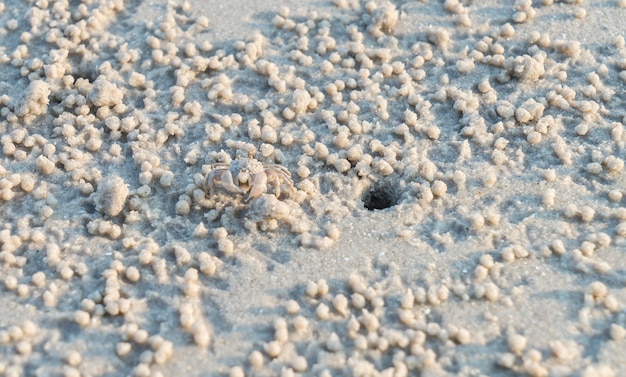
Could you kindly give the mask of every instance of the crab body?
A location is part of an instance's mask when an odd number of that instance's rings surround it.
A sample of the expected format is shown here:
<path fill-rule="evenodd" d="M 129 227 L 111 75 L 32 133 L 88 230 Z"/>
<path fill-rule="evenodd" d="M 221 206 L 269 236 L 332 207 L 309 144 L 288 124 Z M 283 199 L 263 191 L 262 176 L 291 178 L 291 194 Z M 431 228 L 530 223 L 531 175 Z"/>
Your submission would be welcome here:
<path fill-rule="evenodd" d="M 283 166 L 274 164 L 264 165 L 258 160 L 251 158 L 242 158 L 234 160 L 228 164 L 224 163 L 213 164 L 206 178 L 206 185 L 211 195 L 214 195 L 216 187 L 221 187 L 230 192 L 235 193 L 248 193 L 247 201 L 265 194 L 268 190 L 268 184 L 273 184 L 275 197 L 279 197 L 281 193 L 281 187 L 286 186 L 289 190 L 290 195 L 295 191 L 290 172 Z"/>

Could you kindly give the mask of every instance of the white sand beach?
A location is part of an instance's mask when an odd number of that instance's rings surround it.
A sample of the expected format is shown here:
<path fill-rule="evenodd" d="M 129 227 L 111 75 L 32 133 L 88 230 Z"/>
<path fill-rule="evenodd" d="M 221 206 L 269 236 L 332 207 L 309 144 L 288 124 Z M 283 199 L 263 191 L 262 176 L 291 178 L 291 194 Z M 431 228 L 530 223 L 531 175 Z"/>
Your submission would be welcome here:
<path fill-rule="evenodd" d="M 552 376 L 609 377 L 626 376 L 626 47 L 625 0 L 404 0 L 236 1 L 4 0 L 0 10 L 0 376 Z"/>

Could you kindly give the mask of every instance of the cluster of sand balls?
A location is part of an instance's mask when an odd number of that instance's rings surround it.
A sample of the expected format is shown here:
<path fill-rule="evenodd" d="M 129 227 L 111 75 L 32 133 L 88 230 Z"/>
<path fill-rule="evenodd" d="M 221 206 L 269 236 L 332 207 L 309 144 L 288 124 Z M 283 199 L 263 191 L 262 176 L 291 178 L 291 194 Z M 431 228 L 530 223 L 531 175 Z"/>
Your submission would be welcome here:
<path fill-rule="evenodd" d="M 593 9 L 580 1 L 517 2 L 505 10 L 511 17 L 497 24 L 482 23 L 472 7 L 456 0 L 419 2 L 426 9 L 447 14 L 447 27 L 409 24 L 409 11 L 388 1 L 333 0 L 334 8 L 294 15 L 286 6 L 276 11 L 266 29 L 223 47 L 209 40 L 210 26 L 206 17 L 195 17 L 191 3 L 169 4 L 161 19 L 130 29 L 122 15 L 132 11 L 122 0 L 104 0 L 78 4 L 40 0 L 31 3 L 0 5 L 2 82 L 0 86 L 0 196 L 3 226 L 0 230 L 0 277 L 4 291 L 21 305 L 68 313 L 79 329 L 117 337 L 108 354 L 123 361 L 116 371 L 140 376 L 158 374 L 173 358 L 176 346 L 193 345 L 204 351 L 215 341 L 211 317 L 200 303 L 222 272 L 226 275 L 259 237 L 282 246 L 329 249 L 342 238 L 341 219 L 367 207 L 366 199 L 382 194 L 388 206 L 401 205 L 409 214 L 396 233 L 400 238 L 420 240 L 449 252 L 461 238 L 483 240 L 470 282 L 412 287 L 393 305 L 388 293 L 352 278 L 349 291 L 332 294 L 324 280 L 307 285 L 305 302 L 288 302 L 289 318 L 275 320 L 275 338 L 249 355 L 249 366 L 287 374 L 338 369 L 363 374 L 378 372 L 409 374 L 413 370 L 448 370 L 452 365 L 451 355 L 476 338 L 462 323 L 429 321 L 425 313 L 431 307 L 466 302 L 513 304 L 516 288 L 500 274 L 522 263 L 564 263 L 560 268 L 593 279 L 578 314 L 581 324 L 593 333 L 593 319 L 604 318 L 611 326 L 607 348 L 624 338 L 621 292 L 612 292 L 602 280 L 620 273 L 607 258 L 611 250 L 626 245 L 626 213 L 623 207 L 624 117 L 619 94 L 626 75 L 624 36 L 612 39 L 610 52 L 599 55 L 584 43 L 528 28 L 536 18 L 564 8 L 575 22 L 582 22 Z M 273 190 L 253 201 L 219 187 L 209 196 L 206 179 L 214 163 L 228 164 L 236 158 L 253 158 L 289 169 L 295 181 L 294 194 L 276 197 Z M 26 322 L 0 329 L 0 348 L 18 356 L 0 364 L 1 373 L 18 376 L 43 353 L 38 336 L 47 326 Z M 496 364 L 519 373 L 542 377 L 560 362 L 545 359 L 516 328 L 497 328 L 507 345 Z M 578 346 L 567 339 L 549 345 L 554 359 L 573 360 L 584 375 L 611 375 L 611 366 L 585 364 Z M 180 327 L 174 335 L 158 328 L 161 308 L 145 307 L 159 289 L 167 311 Z M 70 377 L 88 369 L 87 355 L 72 350 L 57 369 Z M 324 354 L 319 364 L 297 344 L 308 340 L 318 342 Z M 325 332 L 319 339 L 311 337 L 314 325 Z M 326 323 L 340 323 L 341 331 L 327 330 Z M 315 308 L 299 315 L 299 305 Z M 245 368 L 234 368 L 230 374 L 242 374 Z"/>
<path fill-rule="evenodd" d="M 448 299 L 447 287 L 441 286 L 427 293 L 421 286 L 415 296 L 411 289 L 401 296 L 400 302 L 391 304 L 382 284 L 366 285 L 364 280 L 357 275 L 352 275 L 348 281 L 349 291 L 331 292 L 328 283 L 324 280 L 307 283 L 301 302 L 292 299 L 285 304 L 286 318 L 278 318 L 274 324 L 274 339 L 264 344 L 262 352 L 255 349 L 248 357 L 250 374 L 269 375 L 272 371 L 287 375 L 299 373 L 309 373 L 326 376 L 334 373 L 364 375 L 409 375 L 418 371 L 422 373 L 443 373 L 445 365 L 451 361 L 437 360 L 437 354 L 442 346 L 450 351 L 458 344 L 468 344 L 472 339 L 466 328 L 450 324 L 444 329 L 440 323 L 428 321 L 423 305 L 430 303 L 440 304 Z M 231 371 L 231 375 L 242 375 L 244 368 L 235 366 Z M 307 360 L 317 360 L 313 365 L 309 365 Z M 305 343 L 315 347 L 301 347 Z"/>
<path fill-rule="evenodd" d="M 458 301 L 471 302 L 463 283 L 418 286 L 402 293 L 388 281 L 381 281 L 368 285 L 360 275 L 352 274 L 347 281 L 347 286 L 332 290 L 326 280 L 309 281 L 298 300 L 289 300 L 284 307 L 284 317 L 279 317 L 273 324 L 273 337 L 257 349 L 249 353 L 246 364 L 230 368 L 230 376 L 259 375 L 271 375 L 292 376 L 302 374 L 329 375 L 408 376 L 418 373 L 428 375 L 445 375 L 449 373 L 470 373 L 471 369 L 460 366 L 454 361 L 472 355 L 471 347 L 493 342 L 502 342 L 507 350 L 490 356 L 499 369 L 529 376 L 548 376 L 557 373 L 570 373 L 579 367 L 583 376 L 616 375 L 609 365 L 585 365 L 581 352 L 584 346 L 573 340 L 548 339 L 545 349 L 533 347 L 526 336 L 512 326 L 499 323 L 500 319 L 487 311 L 482 314 L 490 324 L 485 328 L 477 329 L 473 319 L 467 318 L 452 321 L 446 318 L 444 307 Z M 590 285 L 585 295 L 586 309 L 581 310 L 580 325 L 588 325 L 590 310 L 606 300 L 608 288 L 597 280 Z M 609 329 L 610 347 L 619 348 L 626 338 L 626 328 L 614 322 Z M 491 258 L 481 258 L 481 266 L 495 264 Z M 479 298 L 480 294 L 474 291 L 473 297 Z"/>

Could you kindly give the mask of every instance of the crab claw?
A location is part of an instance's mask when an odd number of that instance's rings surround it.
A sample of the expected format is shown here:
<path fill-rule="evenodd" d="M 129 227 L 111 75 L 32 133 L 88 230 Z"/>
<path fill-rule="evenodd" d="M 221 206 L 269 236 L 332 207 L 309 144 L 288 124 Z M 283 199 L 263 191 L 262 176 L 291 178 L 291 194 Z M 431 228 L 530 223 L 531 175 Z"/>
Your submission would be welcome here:
<path fill-rule="evenodd" d="M 267 175 L 262 171 L 254 175 L 254 181 L 251 187 L 250 192 L 246 201 L 256 198 L 267 192 Z"/>
<path fill-rule="evenodd" d="M 228 170 L 227 170 L 222 173 L 221 177 L 221 184 L 223 188 L 231 192 L 238 193 L 243 193 L 243 190 L 238 186 L 234 183 L 233 177 L 230 171 Z"/>

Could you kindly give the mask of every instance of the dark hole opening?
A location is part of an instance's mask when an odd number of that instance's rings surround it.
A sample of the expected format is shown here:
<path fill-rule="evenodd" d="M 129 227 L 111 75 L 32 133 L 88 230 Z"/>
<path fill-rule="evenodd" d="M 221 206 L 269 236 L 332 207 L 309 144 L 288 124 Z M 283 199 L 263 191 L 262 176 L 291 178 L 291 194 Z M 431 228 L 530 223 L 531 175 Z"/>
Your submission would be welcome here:
<path fill-rule="evenodd" d="M 380 210 L 384 209 L 389 208 L 397 204 L 397 198 L 391 186 L 378 186 L 369 189 L 365 194 L 363 198 L 364 207 L 371 211 L 372 210 Z"/>

